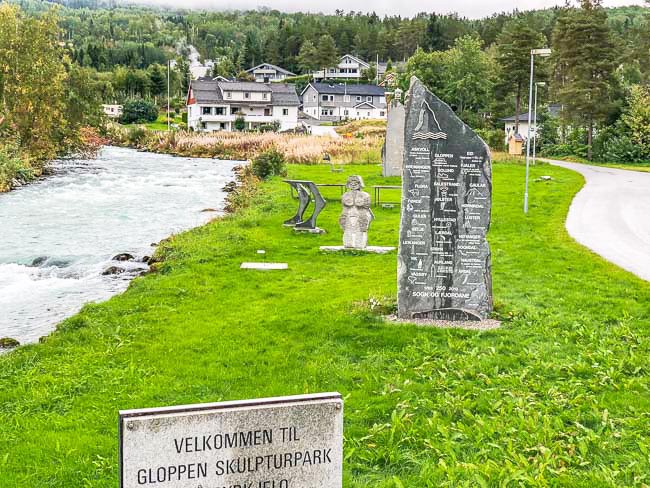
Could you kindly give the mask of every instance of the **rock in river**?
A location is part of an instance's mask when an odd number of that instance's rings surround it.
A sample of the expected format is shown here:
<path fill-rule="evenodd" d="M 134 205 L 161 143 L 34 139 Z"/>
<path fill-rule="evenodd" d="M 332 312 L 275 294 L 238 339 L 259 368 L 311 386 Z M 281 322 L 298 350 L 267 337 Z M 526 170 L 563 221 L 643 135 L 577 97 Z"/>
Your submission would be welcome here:
<path fill-rule="evenodd" d="M 4 338 L 0 338 L 0 349 L 8 349 L 17 347 L 21 344 L 16 340 L 12 338 L 6 337 Z"/>
<path fill-rule="evenodd" d="M 134 259 L 134 255 L 127 253 L 122 253 L 118 254 L 111 259 L 114 261 L 130 261 Z"/>
<path fill-rule="evenodd" d="M 105 276 L 121 274 L 125 272 L 126 270 L 117 266 L 111 266 L 107 268 L 101 273 Z"/>

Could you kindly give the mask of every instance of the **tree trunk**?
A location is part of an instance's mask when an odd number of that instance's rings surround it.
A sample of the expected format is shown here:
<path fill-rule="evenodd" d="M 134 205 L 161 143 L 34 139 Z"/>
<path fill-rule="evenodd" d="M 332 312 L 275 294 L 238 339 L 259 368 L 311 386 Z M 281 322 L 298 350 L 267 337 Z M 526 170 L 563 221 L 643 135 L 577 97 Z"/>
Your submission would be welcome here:
<path fill-rule="evenodd" d="M 590 162 L 591 161 L 593 157 L 593 153 L 594 131 L 594 121 L 590 119 L 589 124 L 589 128 L 587 131 L 587 158 Z"/>
<path fill-rule="evenodd" d="M 521 107 L 521 83 L 517 84 L 516 98 L 515 121 L 515 134 L 519 134 L 519 118 Z"/>

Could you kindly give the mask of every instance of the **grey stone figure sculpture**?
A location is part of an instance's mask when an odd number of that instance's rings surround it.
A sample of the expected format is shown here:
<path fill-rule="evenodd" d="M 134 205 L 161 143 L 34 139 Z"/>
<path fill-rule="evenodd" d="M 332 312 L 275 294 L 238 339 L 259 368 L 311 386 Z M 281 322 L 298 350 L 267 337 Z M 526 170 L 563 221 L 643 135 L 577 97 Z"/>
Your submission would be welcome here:
<path fill-rule="evenodd" d="M 362 190 L 364 186 L 361 176 L 352 175 L 348 178 L 346 186 L 348 190 L 342 197 L 342 213 L 339 220 L 340 225 L 343 230 L 343 243 L 345 248 L 352 249 L 366 249 L 368 240 L 368 230 L 371 222 L 375 217 L 370 209 L 371 203 L 370 195 Z"/>
<path fill-rule="evenodd" d="M 283 225 L 292 227 L 297 231 L 302 231 L 314 233 L 324 233 L 324 230 L 317 227 L 316 222 L 318 216 L 326 205 L 326 201 L 322 196 L 316 184 L 312 181 L 300 180 L 283 180 L 288 184 L 294 188 L 298 194 L 299 204 L 296 214 L 291 218 L 285 221 Z M 314 204 L 314 210 L 311 216 L 305 219 L 304 215 L 312 200 Z"/>
<path fill-rule="evenodd" d="M 406 108 L 405 142 L 399 254 L 398 259 L 398 313 L 400 318 L 409 319 L 417 318 L 447 320 L 481 320 L 487 318 L 492 310 L 491 252 L 486 237 L 490 225 L 492 184 L 490 151 L 484 141 L 457 117 L 451 108 L 430 92 L 415 76 L 411 82 Z"/>

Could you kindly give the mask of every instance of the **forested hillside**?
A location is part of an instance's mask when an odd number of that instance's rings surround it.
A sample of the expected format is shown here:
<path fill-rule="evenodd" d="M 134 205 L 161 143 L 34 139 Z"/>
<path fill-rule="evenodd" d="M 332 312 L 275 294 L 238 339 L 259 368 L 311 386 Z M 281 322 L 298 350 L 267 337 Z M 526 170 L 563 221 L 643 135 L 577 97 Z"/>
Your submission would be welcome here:
<path fill-rule="evenodd" d="M 265 9 L 241 12 L 169 9 L 137 6 L 106 0 L 58 0 L 54 2 L 15 0 L 26 17 L 56 16 L 58 51 L 68 65 L 82 69 L 99 102 L 120 104 L 133 99 L 148 99 L 162 107 L 167 101 L 167 62 L 173 60 L 170 76 L 173 108 L 180 117 L 190 77 L 188 59 L 191 45 L 197 49 L 202 60 L 214 60 L 213 75 L 246 78 L 245 70 L 262 62 L 273 63 L 302 76 L 335 63 L 339 55 L 350 53 L 374 63 L 377 59 L 388 64 L 388 70 L 398 72 L 401 87 L 406 89 L 410 75 L 417 75 L 453 107 L 466 122 L 482 131 L 493 147 L 503 143 L 503 126 L 499 118 L 527 111 L 530 48 L 551 47 L 554 53 L 550 59 L 537 61 L 537 81 L 547 83 L 540 88 L 540 106 L 555 102 L 562 105 L 562 120 L 546 119 L 546 110 L 541 110 L 545 135 L 539 149 L 552 156 L 573 155 L 620 161 L 650 160 L 650 136 L 644 128 L 650 124 L 647 113 L 639 113 L 639 101 L 650 99 L 650 10 L 643 7 L 602 8 L 599 0 L 575 2 L 575 6 L 524 12 L 513 11 L 478 20 L 426 12 L 411 18 L 339 11 L 333 14 L 286 13 Z M 299 91 L 309 77 L 299 79 Z M 374 73 L 368 72 L 366 78 L 374 82 Z"/>

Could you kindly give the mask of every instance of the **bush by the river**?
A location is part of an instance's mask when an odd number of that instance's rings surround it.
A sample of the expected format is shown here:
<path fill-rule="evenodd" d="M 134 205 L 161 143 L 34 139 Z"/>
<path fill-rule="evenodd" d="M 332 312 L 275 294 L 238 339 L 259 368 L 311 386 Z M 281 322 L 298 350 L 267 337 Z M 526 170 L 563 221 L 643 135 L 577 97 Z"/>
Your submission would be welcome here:
<path fill-rule="evenodd" d="M 125 102 L 123 106 L 123 112 L 119 122 L 125 124 L 153 122 L 157 120 L 159 112 L 158 107 L 152 101 L 141 99 L 132 99 Z"/>
<path fill-rule="evenodd" d="M 286 166 L 283 154 L 279 152 L 276 148 L 273 148 L 264 152 L 254 159 L 253 158 L 252 167 L 253 174 L 259 178 L 264 180 L 272 176 L 286 176 Z"/>

